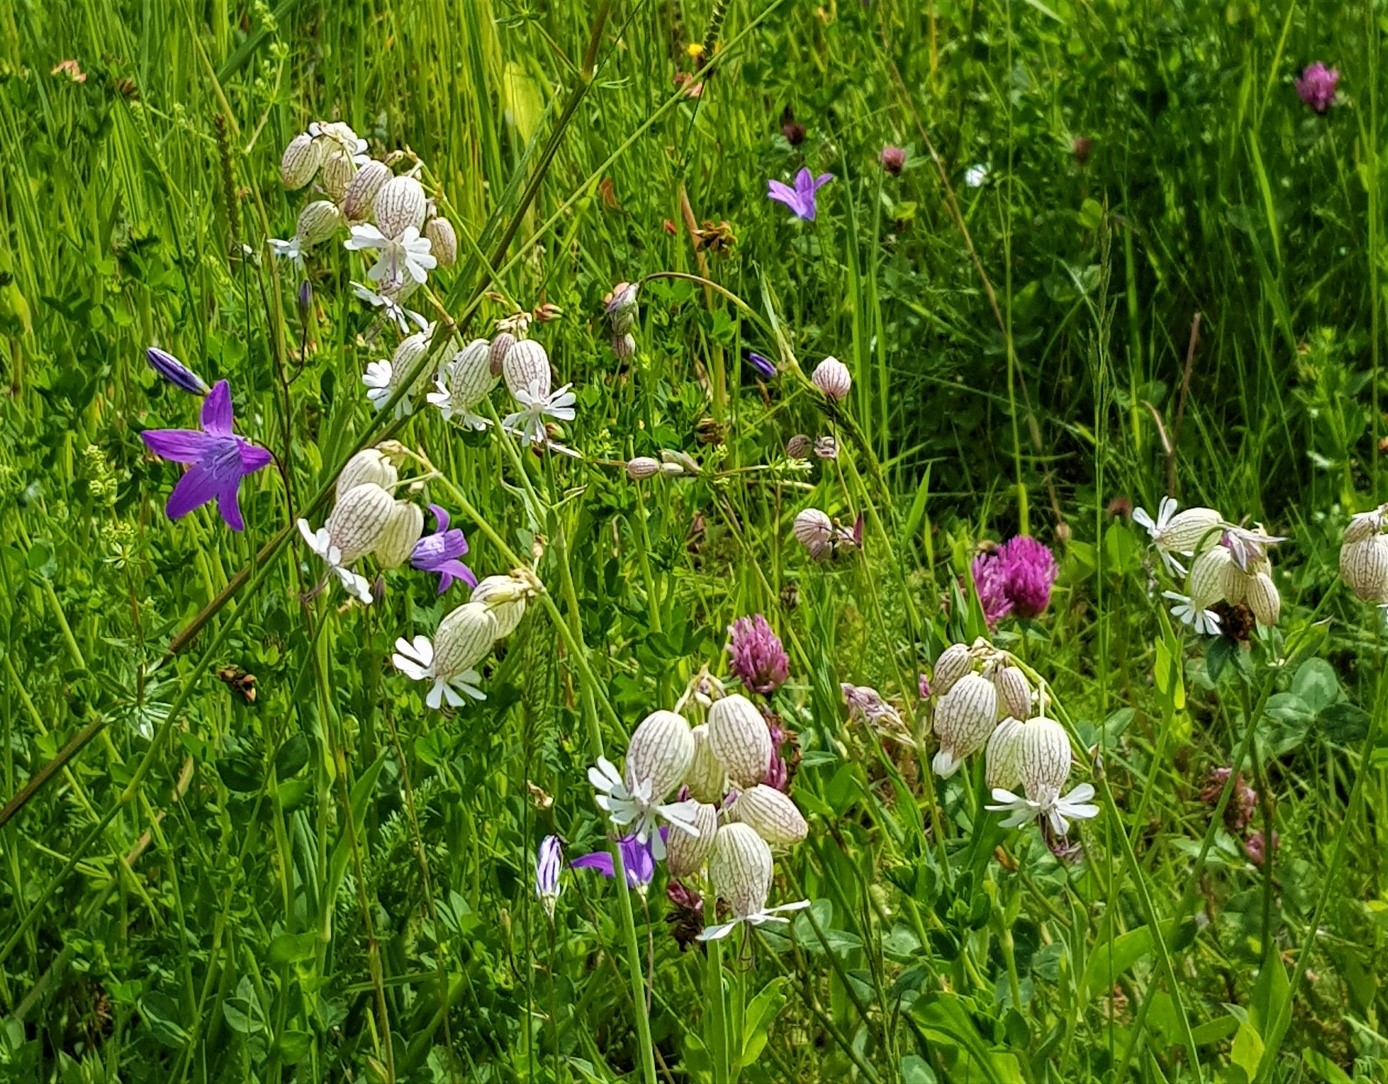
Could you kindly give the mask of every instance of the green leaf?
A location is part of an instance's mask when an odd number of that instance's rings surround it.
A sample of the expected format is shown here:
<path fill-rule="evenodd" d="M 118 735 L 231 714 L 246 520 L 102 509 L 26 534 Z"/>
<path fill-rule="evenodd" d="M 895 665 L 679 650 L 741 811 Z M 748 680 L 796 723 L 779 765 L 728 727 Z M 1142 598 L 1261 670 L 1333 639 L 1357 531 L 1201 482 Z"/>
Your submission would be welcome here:
<path fill-rule="evenodd" d="M 1118 978 L 1154 949 L 1155 945 L 1150 926 L 1144 926 L 1119 935 L 1110 942 L 1104 941 L 1095 945 L 1087 960 L 1084 975 L 1079 987 L 1082 1005 L 1101 993 L 1111 990 Z M 1186 922 L 1177 926 L 1171 920 L 1162 924 L 1162 931 L 1169 951 L 1175 951 L 1194 938 L 1195 927 L 1193 922 Z"/>
<path fill-rule="evenodd" d="M 1231 1066 L 1243 1071 L 1243 1079 L 1250 1082 L 1258 1079 L 1257 1075 L 1258 1067 L 1264 1048 L 1264 1044 L 1257 1030 L 1250 1021 L 1245 1021 L 1240 1026 L 1233 1042 L 1230 1053 Z"/>
<path fill-rule="evenodd" d="M 293 963 L 312 958 L 315 954 L 317 949 L 318 934 L 313 931 L 296 934 L 283 933 L 273 938 L 270 943 L 268 955 L 271 962 L 275 964 Z"/>
<path fill-rule="evenodd" d="M 745 1068 L 754 1064 L 764 1048 L 771 1033 L 771 1025 L 785 1001 L 784 989 L 785 979 L 779 977 L 772 980 L 748 1003 L 745 1012 L 743 1026 L 742 1052 L 737 1061 L 739 1067 Z"/>
<path fill-rule="evenodd" d="M 901 1079 L 906 1084 L 937 1084 L 937 1078 L 934 1072 L 924 1058 L 917 1054 L 908 1054 L 901 1059 L 900 1068 Z"/>
<path fill-rule="evenodd" d="M 1353 745 L 1363 740 L 1367 733 L 1371 721 L 1368 713 L 1356 705 L 1346 702 L 1338 702 L 1330 705 L 1322 710 L 1317 717 L 1319 736 L 1328 742 L 1345 745 Z"/>
<path fill-rule="evenodd" d="M 1300 697 L 1313 712 L 1318 712 L 1332 704 L 1338 699 L 1340 690 L 1338 680 L 1333 669 L 1328 662 L 1319 658 L 1310 658 L 1301 664 L 1292 680 L 1291 692 Z"/>
<path fill-rule="evenodd" d="M 1304 743 L 1314 720 L 1314 714 L 1306 702 L 1294 693 L 1278 693 L 1269 698 L 1265 710 L 1264 719 L 1258 724 L 1259 753 L 1265 759 L 1281 756 L 1298 748 Z"/>

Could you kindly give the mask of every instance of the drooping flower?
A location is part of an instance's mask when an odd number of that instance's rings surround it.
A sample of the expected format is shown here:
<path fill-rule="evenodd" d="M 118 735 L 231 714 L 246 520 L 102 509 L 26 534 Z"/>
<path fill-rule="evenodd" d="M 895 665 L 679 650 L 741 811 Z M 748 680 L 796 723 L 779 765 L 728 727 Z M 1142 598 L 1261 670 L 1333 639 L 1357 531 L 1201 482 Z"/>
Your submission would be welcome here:
<path fill-rule="evenodd" d="M 944 779 L 953 775 L 967 757 L 984 748 L 997 722 L 998 694 L 994 683 L 977 673 L 968 673 L 959 679 L 937 702 L 934 715 L 934 729 L 941 746 L 932 760 L 932 770 Z"/>
<path fill-rule="evenodd" d="M 297 520 L 299 530 L 312 551 L 327 564 L 331 573 L 336 576 L 346 592 L 366 605 L 371 605 L 373 598 L 368 581 L 348 567 L 349 562 L 344 561 L 342 551 L 333 541 L 329 529 L 325 526 L 313 531 L 306 520 Z"/>
<path fill-rule="evenodd" d="M 378 411 L 384 408 L 399 384 L 429 350 L 432 328 L 427 328 L 406 337 L 398 346 L 389 360 L 381 359 L 368 364 L 363 380 L 369 400 Z M 397 400 L 394 414 L 398 418 L 407 416 L 412 410 L 410 395 L 408 391 Z"/>
<path fill-rule="evenodd" d="M 443 594 L 457 579 L 475 588 L 479 582 L 470 568 L 457 559 L 468 553 L 469 549 L 464 533 L 461 529 L 450 529 L 450 516 L 446 510 L 436 504 L 428 504 L 435 521 L 435 532 L 423 537 L 415 544 L 410 559 L 411 566 L 418 570 L 439 575 L 438 593 Z"/>
<path fill-rule="evenodd" d="M 556 902 L 561 892 L 560 877 L 563 862 L 562 845 L 558 837 L 553 835 L 546 835 L 537 849 L 535 869 L 535 891 L 549 918 L 553 918 Z"/>
<path fill-rule="evenodd" d="M 1345 531 L 1339 557 L 1339 570 L 1342 578 L 1360 600 L 1381 605 L 1388 603 L 1388 535 L 1382 534 L 1388 505 L 1353 517 Z"/>
<path fill-rule="evenodd" d="M 157 347 L 151 347 L 146 350 L 147 360 L 153 369 L 166 380 L 183 390 L 193 394 L 204 396 L 208 394 L 209 388 L 202 379 L 171 354 Z"/>
<path fill-rule="evenodd" d="M 1173 591 L 1164 591 L 1162 596 L 1176 603 L 1171 610 L 1172 615 L 1182 624 L 1192 628 L 1198 635 L 1215 636 L 1220 635 L 1221 627 L 1220 618 L 1214 611 L 1203 607 L 1197 607 L 1192 597 Z"/>
<path fill-rule="evenodd" d="M 1163 562 L 1174 575 L 1185 575 L 1186 569 L 1175 556 L 1193 556 L 1215 544 L 1219 537 L 1218 527 L 1223 517 L 1214 509 L 1206 507 L 1193 507 L 1177 513 L 1178 504 L 1173 497 L 1168 496 L 1161 499 L 1155 520 L 1144 508 L 1133 509 L 1132 520 L 1145 529 Z"/>
<path fill-rule="evenodd" d="M 428 330 L 429 322 L 422 314 L 405 308 L 402 302 L 415 285 L 412 280 L 399 288 L 382 287 L 379 293 L 360 283 L 352 281 L 351 286 L 355 295 L 375 308 L 381 308 L 386 317 L 400 328 L 402 333 L 409 334 L 413 325 L 421 330 Z"/>
<path fill-rule="evenodd" d="M 734 917 L 730 922 L 707 928 L 699 936 L 699 940 L 715 940 L 726 936 L 741 923 L 756 926 L 769 921 L 787 922 L 782 913 L 809 907 L 808 899 L 768 909 L 766 903 L 772 880 L 773 860 L 769 845 L 748 824 L 730 823 L 719 827 L 709 865 L 709 876 L 718 897 L 726 901 Z"/>
<path fill-rule="evenodd" d="M 415 229 L 417 238 L 424 223 L 428 206 L 427 198 L 418 180 L 409 176 L 395 176 L 387 179 L 379 186 L 372 200 L 372 208 L 375 224 L 381 234 L 387 238 L 403 238 L 407 229 Z M 426 245 L 424 251 L 430 251 L 431 245 Z"/>
<path fill-rule="evenodd" d="M 684 779 L 694 756 L 694 739 L 687 722 L 675 712 L 659 710 L 647 715 L 633 733 L 629 744 L 623 772 L 619 773 L 614 765 L 603 756 L 589 769 L 588 777 L 596 792 L 595 801 L 618 829 L 629 829 L 641 841 L 650 840 L 655 859 L 664 858 L 665 843 L 656 832 L 657 820 L 663 820 L 682 831 L 692 834 L 697 802 L 690 800 L 668 803 L 664 800 Z"/>
<path fill-rule="evenodd" d="M 572 391 L 572 384 L 567 384 L 552 392 L 547 392 L 537 379 L 529 387 L 515 390 L 512 395 L 520 409 L 503 418 L 503 426 L 507 431 L 519 434 L 534 444 L 544 444 L 548 439 L 544 418 L 549 417 L 570 422 L 575 416 L 576 395 Z"/>
<path fill-rule="evenodd" d="M 816 202 L 816 194 L 819 188 L 833 179 L 833 175 L 827 173 L 814 177 L 806 167 L 797 172 L 794 188 L 774 179 L 768 181 L 768 197 L 772 200 L 783 204 L 793 211 L 796 216 L 805 221 L 815 221 L 817 211 Z"/>
<path fill-rule="evenodd" d="M 820 361 L 811 374 L 811 381 L 819 391 L 831 400 L 840 401 L 846 397 L 852 386 L 852 379 L 850 371 L 843 363 L 833 356 L 829 356 Z"/>
<path fill-rule="evenodd" d="M 755 614 L 735 620 L 729 628 L 730 640 L 726 648 L 730 656 L 729 669 L 746 688 L 768 696 L 787 681 L 789 660 L 781 642 L 762 615 Z"/>
<path fill-rule="evenodd" d="M 487 397 L 497 382 L 491 363 L 493 345 L 484 339 L 475 339 L 457 351 L 442 368 L 435 382 L 436 390 L 427 396 L 429 402 L 438 408 L 445 419 L 479 431 L 485 429 L 490 423 L 486 418 L 476 413 L 476 409 Z"/>
<path fill-rule="evenodd" d="M 431 243 L 413 226 L 406 227 L 398 237 L 388 237 L 372 223 L 363 223 L 351 226 L 351 237 L 343 244 L 350 251 L 377 251 L 379 255 L 368 273 L 368 278 L 383 289 L 398 289 L 410 281 L 422 285 L 427 279 L 428 271 L 436 267 L 437 261 L 431 253 Z"/>
<path fill-rule="evenodd" d="M 618 841 L 628 886 L 643 891 L 654 878 L 655 862 L 651 842 L 640 839 L 634 834 L 621 837 Z M 614 858 L 610 850 L 599 850 L 572 860 L 569 864 L 572 869 L 594 869 L 609 880 L 615 877 Z M 655 838 L 663 838 L 669 830 L 662 827 Z"/>
<path fill-rule="evenodd" d="M 239 507 L 238 493 L 242 479 L 268 465 L 274 459 L 270 452 L 251 443 L 233 432 L 233 411 L 228 381 L 220 380 L 212 387 L 201 408 L 201 430 L 145 430 L 140 436 L 149 449 L 164 459 L 190 465 L 188 469 L 175 485 L 166 505 L 166 515 L 175 520 L 216 499 L 220 516 L 232 530 L 242 531 L 244 523 Z"/>
<path fill-rule="evenodd" d="M 988 164 L 976 163 L 967 169 L 964 176 L 965 183 L 968 187 L 975 188 L 981 187 L 988 179 L 990 171 Z"/>
<path fill-rule="evenodd" d="M 734 784 L 747 787 L 758 782 L 766 775 L 773 753 L 769 727 L 761 713 L 752 702 L 742 695 L 733 693 L 716 700 L 708 710 L 708 735 L 710 748 Z"/>
<path fill-rule="evenodd" d="M 1316 61 L 1304 69 L 1302 75 L 1297 79 L 1295 84 L 1298 95 L 1304 103 L 1318 114 L 1325 114 L 1333 103 L 1335 98 L 1339 74 L 1338 69 L 1328 69 L 1321 61 Z"/>
<path fill-rule="evenodd" d="M 899 712 L 881 696 L 877 690 L 868 686 L 856 686 L 849 683 L 841 683 L 840 690 L 851 717 L 870 725 L 892 729 L 901 729 L 904 724 Z"/>
<path fill-rule="evenodd" d="M 792 799 L 780 790 L 765 784 L 758 783 L 744 789 L 724 810 L 728 822 L 749 824 L 769 845 L 788 847 L 804 840 L 808 833 L 808 824 Z"/>
<path fill-rule="evenodd" d="M 1066 836 L 1071 821 L 1096 817 L 1099 811 L 1097 806 L 1090 803 L 1095 793 L 1092 784 L 1082 783 L 1062 797 L 1053 789 L 1046 789 L 1034 796 L 1020 796 L 1007 789 L 996 788 L 991 791 L 995 804 L 985 806 L 987 810 L 1009 814 L 1002 823 L 1004 827 L 1016 827 L 1040 817 L 1045 818 L 1056 835 Z"/>
<path fill-rule="evenodd" d="M 413 640 L 397 639 L 392 661 L 396 668 L 410 678 L 432 683 L 425 701 L 430 708 L 437 709 L 445 702 L 456 708 L 464 705 L 468 697 L 481 701 L 487 698 L 479 687 L 480 677 L 475 668 L 490 650 L 495 640 L 496 622 L 486 604 L 468 601 L 442 618 L 433 640 L 417 635 Z"/>

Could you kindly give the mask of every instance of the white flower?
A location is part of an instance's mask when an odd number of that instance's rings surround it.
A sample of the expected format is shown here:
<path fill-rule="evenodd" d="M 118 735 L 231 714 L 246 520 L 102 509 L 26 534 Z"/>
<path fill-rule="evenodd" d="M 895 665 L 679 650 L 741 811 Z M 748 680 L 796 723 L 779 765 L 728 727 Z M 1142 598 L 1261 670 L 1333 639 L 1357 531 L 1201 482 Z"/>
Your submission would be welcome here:
<path fill-rule="evenodd" d="M 454 406 L 454 398 L 449 389 L 451 373 L 448 362 L 435 379 L 435 390 L 426 395 L 427 402 L 438 408 L 445 422 L 455 420 L 462 426 L 480 431 L 485 429 L 491 424 L 489 420 L 468 408 L 459 408 Z"/>
<path fill-rule="evenodd" d="M 281 259 L 287 259 L 302 270 L 304 265 L 304 252 L 307 247 L 303 238 L 296 234 L 288 240 L 273 238 L 269 239 L 268 243 L 274 256 Z"/>
<path fill-rule="evenodd" d="M 350 251 L 379 251 L 378 257 L 367 275 L 371 281 L 382 285 L 383 289 L 400 289 L 409 279 L 419 285 L 426 282 L 428 271 L 436 266 L 437 261 L 431 253 L 431 242 L 413 226 L 408 227 L 396 238 L 387 237 L 372 223 L 364 223 L 351 226 L 351 237 L 343 244 Z"/>
<path fill-rule="evenodd" d="M 351 285 L 356 296 L 374 307 L 382 308 L 385 316 L 399 326 L 402 332 L 408 334 L 411 330 L 410 324 L 416 325 L 422 330 L 428 330 L 429 321 L 420 313 L 404 308 L 401 302 L 406 290 L 395 294 L 389 291 L 378 293 L 363 284 L 353 281 Z"/>
<path fill-rule="evenodd" d="M 810 907 L 810 902 L 807 898 L 796 902 L 763 909 L 748 915 L 735 918 L 730 922 L 705 928 L 698 936 L 696 940 L 705 941 L 717 940 L 727 936 L 740 922 L 753 926 L 759 926 L 767 922 L 789 923 L 789 919 L 782 917 L 781 913 L 798 911 Z"/>
<path fill-rule="evenodd" d="M 989 167 L 985 164 L 978 163 L 973 165 L 966 170 L 964 177 L 966 185 L 972 188 L 982 187 L 989 175 Z"/>
<path fill-rule="evenodd" d="M 634 834 L 642 845 L 649 840 L 653 857 L 658 861 L 665 857 L 665 845 L 657 829 L 657 818 L 666 820 L 672 827 L 697 837 L 698 830 L 695 824 L 699 803 L 692 799 L 681 802 L 662 804 L 655 801 L 652 795 L 652 781 L 648 778 L 639 779 L 630 789 L 613 763 L 601 756 L 596 765 L 589 768 L 588 779 L 598 793 L 595 797 L 596 804 L 608 813 L 613 824 L 625 834 Z"/>
<path fill-rule="evenodd" d="M 567 421 L 574 419 L 576 396 L 571 390 L 573 384 L 568 384 L 546 395 L 542 393 L 540 379 L 532 380 L 528 388 L 517 389 L 514 394 L 515 401 L 523 408 L 503 418 L 503 427 L 509 432 L 520 433 L 533 444 L 544 444 L 547 439 L 544 420 L 546 416 Z"/>
<path fill-rule="evenodd" d="M 1003 822 L 1003 827 L 1017 827 L 1041 815 L 1046 818 L 1056 835 L 1063 836 L 1068 832 L 1069 821 L 1096 817 L 1099 811 L 1097 806 L 1088 802 L 1095 794 L 1092 784 L 1084 783 L 1077 786 L 1062 798 L 1054 788 L 1047 788 L 1041 791 L 1039 798 L 1034 799 L 1029 796 L 1021 796 L 1002 788 L 992 789 L 992 799 L 998 804 L 985 806 L 990 811 L 1008 813 Z"/>
<path fill-rule="evenodd" d="M 1230 553 L 1241 571 L 1248 572 L 1251 564 L 1266 558 L 1266 547 L 1286 540 L 1284 536 L 1273 536 L 1262 531 L 1230 526 L 1224 533 L 1222 541 Z"/>
<path fill-rule="evenodd" d="M 480 676 L 475 669 L 467 669 L 455 674 L 439 674 L 434 667 L 434 647 L 429 638 L 421 635 L 410 641 L 403 638 L 397 639 L 392 661 L 397 670 L 414 680 L 431 681 L 432 685 L 426 697 L 426 704 L 432 709 L 439 709 L 445 701 L 451 707 L 458 708 L 464 706 L 468 698 L 480 701 L 486 699 L 485 693 L 478 687 Z"/>
<path fill-rule="evenodd" d="M 390 360 L 382 359 L 368 363 L 362 382 L 367 387 L 367 396 L 377 410 L 383 409 L 391 394 L 392 367 Z M 397 406 L 397 413 L 408 413 L 408 409 L 401 411 Z"/>
<path fill-rule="evenodd" d="M 345 591 L 366 605 L 370 605 L 373 601 L 368 580 L 342 565 L 342 554 L 339 548 L 333 543 L 327 527 L 321 527 L 315 533 L 305 519 L 298 519 L 297 524 L 301 534 L 308 543 L 313 552 L 325 561 L 333 574 L 337 576 Z"/>
<path fill-rule="evenodd" d="M 1198 635 L 1215 636 L 1221 633 L 1220 617 L 1213 611 L 1206 609 L 1196 609 L 1192 604 L 1190 597 L 1173 591 L 1165 591 L 1162 596 L 1177 603 L 1171 610 L 1172 615 L 1181 623 L 1192 628 Z"/>
<path fill-rule="evenodd" d="M 367 141 L 359 138 L 351 127 L 343 122 L 315 122 L 309 124 L 308 134 L 315 138 L 321 137 L 329 140 L 336 144 L 360 165 L 370 158 L 366 153 L 368 146 Z"/>

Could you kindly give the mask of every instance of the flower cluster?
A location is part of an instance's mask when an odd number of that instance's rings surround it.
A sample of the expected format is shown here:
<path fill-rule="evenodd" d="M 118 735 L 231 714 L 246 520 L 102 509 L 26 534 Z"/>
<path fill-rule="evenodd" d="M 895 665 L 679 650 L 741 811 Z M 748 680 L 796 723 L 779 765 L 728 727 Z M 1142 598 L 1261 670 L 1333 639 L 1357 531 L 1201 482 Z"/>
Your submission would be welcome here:
<path fill-rule="evenodd" d="M 793 523 L 792 532 L 797 540 L 807 549 L 812 560 L 822 562 L 836 557 L 850 550 L 861 548 L 863 537 L 864 520 L 860 513 L 851 528 L 837 523 L 821 510 L 813 507 L 798 512 Z"/>
<path fill-rule="evenodd" d="M 1173 575 L 1185 577 L 1186 592 L 1165 591 L 1163 596 L 1175 602 L 1171 614 L 1202 635 L 1219 635 L 1222 630 L 1221 616 L 1213 607 L 1246 607 L 1260 626 L 1269 627 L 1276 624 L 1280 613 L 1280 595 L 1273 579 L 1267 548 L 1286 539 L 1228 523 L 1216 509 L 1194 506 L 1178 513 L 1175 499 L 1168 497 L 1162 499 L 1155 519 L 1142 508 L 1133 511 L 1133 521 L 1145 528 L 1164 565 Z M 1188 571 L 1181 558 L 1192 559 Z"/>
<path fill-rule="evenodd" d="M 1057 576 L 1056 562 L 1049 548 L 1030 536 L 1019 534 L 1000 546 L 979 554 L 972 563 L 972 577 L 989 629 L 995 629 L 1004 616 L 1012 614 L 1025 618 L 1037 618 L 1049 605 L 1051 588 Z"/>
<path fill-rule="evenodd" d="M 1072 765 L 1071 745 L 1063 726 L 1046 716 L 1044 698 L 1040 702 L 1026 675 L 1010 655 L 980 638 L 971 646 L 956 643 L 940 653 L 929 681 L 934 733 L 940 743 L 931 768 L 942 777 L 954 775 L 967 757 L 985 750 L 985 780 L 995 804 L 986 808 L 1008 814 L 1003 824 L 1010 828 L 1039 819 L 1058 837 L 1066 835 L 1071 820 L 1093 818 L 1099 810 L 1089 803 L 1095 789 L 1085 782 L 1062 796 Z"/>
<path fill-rule="evenodd" d="M 1339 73 L 1337 69 L 1330 69 L 1318 60 L 1307 67 L 1296 81 L 1295 86 L 1299 97 L 1310 109 L 1319 114 L 1325 114 L 1334 102 L 1336 95 Z"/>
<path fill-rule="evenodd" d="M 762 615 L 755 614 L 737 619 L 728 629 L 730 639 L 727 648 L 730 657 L 729 669 L 745 688 L 768 696 L 785 683 L 789 675 L 789 660 L 781 642 Z"/>

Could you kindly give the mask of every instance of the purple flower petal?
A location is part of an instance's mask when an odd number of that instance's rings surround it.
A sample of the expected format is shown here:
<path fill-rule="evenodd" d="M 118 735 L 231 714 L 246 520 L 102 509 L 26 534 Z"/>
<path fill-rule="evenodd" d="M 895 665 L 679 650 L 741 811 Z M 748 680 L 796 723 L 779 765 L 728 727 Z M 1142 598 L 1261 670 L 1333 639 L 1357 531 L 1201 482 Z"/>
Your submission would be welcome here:
<path fill-rule="evenodd" d="M 170 519 L 176 520 L 220 496 L 221 486 L 216 476 L 201 464 L 196 464 L 188 469 L 175 485 L 166 504 L 166 513 Z"/>
<path fill-rule="evenodd" d="M 229 385 L 226 380 L 220 380 L 215 384 L 205 400 L 201 414 L 201 423 L 204 431 L 215 436 L 232 436 L 233 413 Z"/>
<path fill-rule="evenodd" d="M 240 462 L 240 472 L 242 476 L 255 472 L 270 464 L 273 460 L 273 455 L 268 451 L 239 437 L 235 439 Z"/>
<path fill-rule="evenodd" d="M 140 434 L 141 439 L 155 454 L 166 460 L 182 463 L 196 463 L 211 451 L 216 439 L 198 430 L 186 430 L 169 429 L 165 430 L 146 430 Z"/>
<path fill-rule="evenodd" d="M 584 868 L 595 869 L 605 877 L 610 878 L 614 877 L 614 863 L 612 853 L 605 851 L 597 851 L 572 860 L 569 864 L 572 869 Z"/>
<path fill-rule="evenodd" d="M 478 583 L 477 578 L 468 566 L 457 560 L 449 560 L 431 570 L 440 574 L 438 593 L 442 594 L 450 587 L 455 580 L 461 580 L 474 589 Z"/>
<path fill-rule="evenodd" d="M 775 201 L 781 202 L 797 212 L 799 207 L 799 196 L 796 190 L 781 182 L 773 179 L 768 181 L 768 197 Z"/>
<path fill-rule="evenodd" d="M 239 532 L 244 530 L 244 522 L 239 506 L 239 484 L 241 476 L 238 475 L 224 484 L 217 495 L 219 513 L 226 524 L 233 530 Z"/>
<path fill-rule="evenodd" d="M 431 503 L 427 506 L 435 520 L 435 534 L 442 534 L 448 530 L 450 519 L 449 513 L 443 507 Z M 465 548 L 463 552 L 467 552 Z"/>

